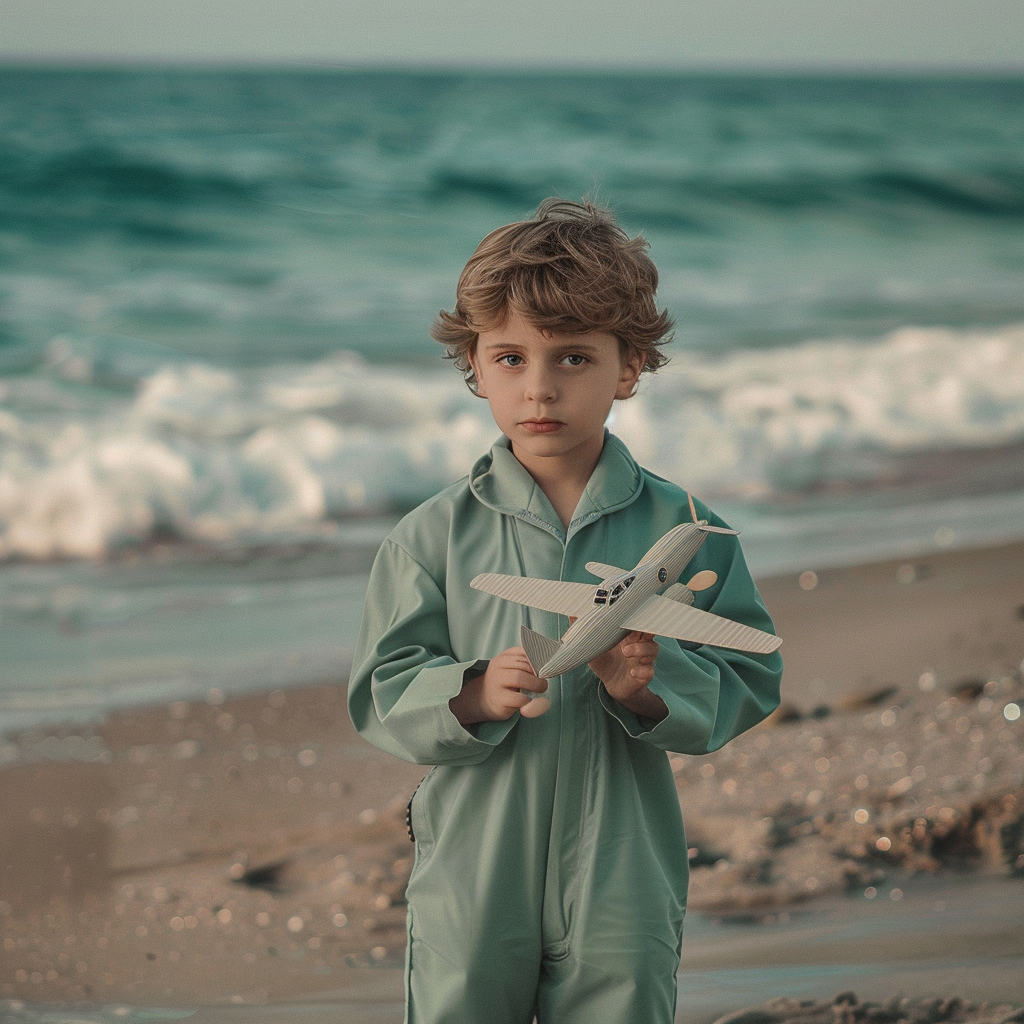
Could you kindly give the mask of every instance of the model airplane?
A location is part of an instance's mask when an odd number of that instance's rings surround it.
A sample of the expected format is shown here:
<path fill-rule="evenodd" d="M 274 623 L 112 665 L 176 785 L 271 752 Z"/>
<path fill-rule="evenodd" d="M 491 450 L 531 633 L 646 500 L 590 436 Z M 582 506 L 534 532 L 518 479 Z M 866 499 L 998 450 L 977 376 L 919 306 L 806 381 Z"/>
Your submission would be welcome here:
<path fill-rule="evenodd" d="M 521 642 L 529 660 L 539 678 L 551 678 L 588 662 L 614 647 L 633 630 L 691 642 L 766 654 L 775 651 L 782 644 L 780 637 L 693 607 L 694 593 L 714 585 L 718 575 L 709 569 L 698 573 L 685 585 L 676 581 L 710 533 L 734 534 L 738 532 L 710 525 L 697 517 L 691 497 L 690 508 L 693 521 L 673 528 L 654 544 L 632 571 L 597 562 L 589 562 L 585 568 L 603 581 L 598 585 L 495 574 L 479 574 L 469 584 L 474 588 L 517 603 L 575 618 L 560 642 L 521 626 Z"/>

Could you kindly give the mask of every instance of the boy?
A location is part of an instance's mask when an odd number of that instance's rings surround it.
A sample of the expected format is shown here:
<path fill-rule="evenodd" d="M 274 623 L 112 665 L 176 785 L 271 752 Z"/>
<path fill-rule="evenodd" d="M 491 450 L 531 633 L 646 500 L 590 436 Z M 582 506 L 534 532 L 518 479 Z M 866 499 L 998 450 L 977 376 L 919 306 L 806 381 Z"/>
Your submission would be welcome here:
<path fill-rule="evenodd" d="M 432 331 L 489 406 L 503 436 L 468 475 L 407 516 L 384 543 L 373 567 L 349 690 L 349 710 L 359 731 L 377 746 L 409 761 L 433 765 L 409 807 L 417 854 L 408 887 L 407 1021 L 480 1024 L 660 1024 L 673 1021 L 688 873 L 686 841 L 667 751 L 706 753 L 765 718 L 778 704 L 782 659 L 631 634 L 605 656 L 552 680 L 538 679 L 518 642 L 521 622 L 552 638 L 564 634 L 568 620 L 470 589 L 475 574 L 493 572 L 594 583 L 587 561 L 633 566 L 654 540 L 690 517 L 687 492 L 643 470 L 604 425 L 614 400 L 631 397 L 641 372 L 659 367 L 670 320 L 655 308 L 657 273 L 642 238 L 630 239 L 606 212 L 590 205 L 547 199 L 531 220 L 502 227 L 484 239 L 460 276 L 454 313 L 441 312 Z M 713 568 L 719 582 L 696 597 L 699 606 L 764 630 L 773 631 L 734 537 L 711 534 L 686 573 Z M 724 525 L 699 504 L 697 514 Z"/>

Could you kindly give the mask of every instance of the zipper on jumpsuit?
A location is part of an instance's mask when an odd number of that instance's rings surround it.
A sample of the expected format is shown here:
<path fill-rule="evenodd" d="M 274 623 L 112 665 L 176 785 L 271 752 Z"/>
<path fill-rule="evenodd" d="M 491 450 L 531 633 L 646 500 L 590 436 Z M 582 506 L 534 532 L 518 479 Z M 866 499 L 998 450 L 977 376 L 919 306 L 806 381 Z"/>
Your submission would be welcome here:
<path fill-rule="evenodd" d="M 554 828 L 549 841 L 542 916 L 545 940 L 552 930 L 553 919 L 558 922 L 559 936 L 543 943 L 542 952 L 545 961 L 556 962 L 564 959 L 571 953 L 573 934 L 573 910 L 581 883 L 579 866 L 581 853 L 589 840 L 592 764 L 594 756 L 593 731 L 593 708 L 591 700 L 582 702 L 586 721 L 580 729 L 572 713 L 577 701 L 564 699 L 572 686 L 572 680 L 559 675 L 559 732 L 553 812 L 565 815 L 575 810 L 579 823 L 569 860 L 564 855 L 564 838 L 558 843 L 559 833 Z M 601 517 L 601 512 L 593 511 L 571 521 L 566 534 L 530 511 L 523 509 L 516 516 L 523 522 L 539 527 L 557 539 L 562 546 L 558 579 L 564 579 L 569 544 L 580 529 Z M 575 777 L 582 781 L 578 800 L 573 800 L 572 783 Z M 551 892 L 552 860 L 554 864 L 556 884 Z M 574 764 L 576 752 L 582 753 L 581 765 Z"/>

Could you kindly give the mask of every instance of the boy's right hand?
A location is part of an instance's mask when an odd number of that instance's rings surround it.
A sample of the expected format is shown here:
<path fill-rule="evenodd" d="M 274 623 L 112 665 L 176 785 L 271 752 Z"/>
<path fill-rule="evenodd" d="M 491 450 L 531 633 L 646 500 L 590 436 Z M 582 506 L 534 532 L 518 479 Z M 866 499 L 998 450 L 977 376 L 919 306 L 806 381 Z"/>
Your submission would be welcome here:
<path fill-rule="evenodd" d="M 550 701 L 546 698 L 532 695 L 545 693 L 549 682 L 536 676 L 524 650 L 520 646 L 505 650 L 490 661 L 484 674 L 464 682 L 461 692 L 449 701 L 449 707 L 461 725 L 466 726 L 485 721 L 505 721 L 518 711 L 526 718 L 538 717 L 550 708 Z"/>

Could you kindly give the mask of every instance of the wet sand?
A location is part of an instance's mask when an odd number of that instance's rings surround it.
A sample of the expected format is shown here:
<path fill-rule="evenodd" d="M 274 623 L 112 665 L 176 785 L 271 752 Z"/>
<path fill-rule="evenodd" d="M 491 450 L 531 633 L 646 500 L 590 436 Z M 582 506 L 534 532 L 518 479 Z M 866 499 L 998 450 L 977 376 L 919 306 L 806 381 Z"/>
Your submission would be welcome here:
<path fill-rule="evenodd" d="M 1024 692 L 1024 545 L 1014 545 L 775 578 L 760 584 L 786 645 L 785 705 L 773 720 L 708 758 L 672 757 L 688 829 L 693 878 L 680 988 L 680 1021 L 704 1021 L 776 995 L 818 1000 L 852 989 L 860 1000 L 954 995 L 978 1005 L 940 1019 L 994 1020 L 995 1005 L 1024 1005 L 1024 813 Z M 403 826 L 404 806 L 424 769 L 385 757 L 355 735 L 345 713 L 343 680 L 317 688 L 119 711 L 98 724 L 23 734 L 0 742 L 0 905 L 0 1019 L 20 1019 L 41 1003 L 199 1008 L 192 1021 L 400 1020 L 405 887 L 412 851 Z M 779 1004 L 762 1012 L 763 1023 L 813 1017 L 809 1009 Z M 838 1018 L 871 1019 L 862 1002 L 829 1010 Z M 908 1005 L 903 1019 L 938 1019 L 936 1007 L 918 1012 Z"/>

